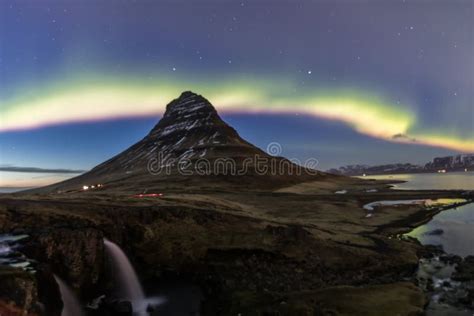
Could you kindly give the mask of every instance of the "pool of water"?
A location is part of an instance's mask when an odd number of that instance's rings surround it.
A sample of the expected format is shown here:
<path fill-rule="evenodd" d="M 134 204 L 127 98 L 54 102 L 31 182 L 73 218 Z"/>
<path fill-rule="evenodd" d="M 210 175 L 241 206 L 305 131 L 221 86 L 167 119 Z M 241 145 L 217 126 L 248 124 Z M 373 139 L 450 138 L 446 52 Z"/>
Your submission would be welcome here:
<path fill-rule="evenodd" d="M 442 206 L 451 205 L 458 203 L 464 203 L 467 201 L 464 199 L 448 199 L 445 198 L 441 199 L 434 199 L 436 200 L 428 199 L 423 199 L 401 200 L 385 200 L 372 202 L 364 205 L 363 208 L 369 211 L 373 211 L 377 207 L 389 206 L 410 205 L 418 205 L 422 206 L 426 208 L 430 208 Z"/>
<path fill-rule="evenodd" d="M 153 295 L 167 298 L 164 302 L 155 308 L 150 314 L 152 316 L 165 315 L 170 316 L 193 315 L 198 316 L 200 310 L 201 302 L 204 298 L 200 288 L 195 285 L 184 281 L 168 280 L 166 281 L 162 281 L 152 289 Z"/>
<path fill-rule="evenodd" d="M 407 235 L 417 238 L 422 244 L 437 245 L 442 246 L 445 252 L 462 256 L 474 255 L 474 203 L 465 205 L 444 211 L 436 215 L 431 221 L 424 225 L 418 227 L 412 231 Z"/>

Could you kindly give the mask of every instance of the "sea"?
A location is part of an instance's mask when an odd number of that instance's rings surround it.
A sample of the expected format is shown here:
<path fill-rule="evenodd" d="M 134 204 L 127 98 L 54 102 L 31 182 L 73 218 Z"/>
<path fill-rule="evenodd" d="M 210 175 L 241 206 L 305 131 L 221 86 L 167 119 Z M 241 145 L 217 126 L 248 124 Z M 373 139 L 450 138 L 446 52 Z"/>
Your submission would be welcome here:
<path fill-rule="evenodd" d="M 33 187 L 0 187 L 0 194 L 3 193 L 13 193 L 25 190 L 35 188 Z"/>

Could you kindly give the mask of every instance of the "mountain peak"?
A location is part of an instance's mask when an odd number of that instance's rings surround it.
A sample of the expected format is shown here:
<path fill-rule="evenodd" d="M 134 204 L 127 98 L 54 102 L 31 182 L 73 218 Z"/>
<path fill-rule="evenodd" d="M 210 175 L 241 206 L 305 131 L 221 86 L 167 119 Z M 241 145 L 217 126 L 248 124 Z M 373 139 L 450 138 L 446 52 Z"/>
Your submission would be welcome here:
<path fill-rule="evenodd" d="M 199 94 L 192 92 L 194 91 L 186 90 L 188 91 L 183 91 L 179 97 L 178 99 L 193 97 L 197 97 L 201 95 L 197 95 Z"/>
<path fill-rule="evenodd" d="M 191 91 L 184 91 L 178 98 L 173 100 L 166 106 L 166 110 L 163 117 L 164 118 L 171 116 L 177 117 L 184 116 L 189 117 L 192 113 L 197 111 L 201 112 L 205 111 L 215 113 L 217 116 L 217 113 L 215 109 L 209 101 L 202 96 Z"/>
<path fill-rule="evenodd" d="M 166 110 L 162 118 L 149 134 L 154 140 L 173 137 L 178 142 L 180 137 L 187 136 L 198 133 L 210 133 L 213 129 L 220 128 L 227 128 L 231 129 L 219 116 L 216 110 L 210 102 L 202 96 L 190 91 L 185 91 L 177 98 L 173 100 L 166 106 Z"/>
<path fill-rule="evenodd" d="M 236 131 L 221 119 L 213 105 L 207 99 L 200 95 L 190 91 L 184 91 L 178 98 L 173 100 L 166 106 L 166 110 L 162 118 L 149 134 L 148 138 L 159 144 L 169 145 L 166 149 L 172 149 L 179 152 L 182 150 L 187 151 L 193 149 L 195 153 L 199 148 L 205 148 L 208 154 L 211 148 L 229 145 L 248 146 L 249 144 L 240 138 Z"/>

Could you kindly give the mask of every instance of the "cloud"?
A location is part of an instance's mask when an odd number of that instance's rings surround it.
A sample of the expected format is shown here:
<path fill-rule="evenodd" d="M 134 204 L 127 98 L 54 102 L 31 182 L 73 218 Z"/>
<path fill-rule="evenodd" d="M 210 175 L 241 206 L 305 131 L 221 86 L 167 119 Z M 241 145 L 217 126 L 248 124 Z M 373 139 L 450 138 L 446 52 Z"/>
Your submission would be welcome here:
<path fill-rule="evenodd" d="M 2 165 L 4 166 L 0 166 L 0 171 L 9 172 L 31 173 L 40 173 L 61 174 L 79 174 L 85 172 L 85 170 L 65 169 L 52 169 L 33 167 L 23 167 L 7 165 Z"/>
<path fill-rule="evenodd" d="M 409 136 L 405 134 L 399 133 L 392 136 L 393 141 L 394 140 L 403 141 L 414 142 L 414 143 L 419 141 L 415 138 Z"/>

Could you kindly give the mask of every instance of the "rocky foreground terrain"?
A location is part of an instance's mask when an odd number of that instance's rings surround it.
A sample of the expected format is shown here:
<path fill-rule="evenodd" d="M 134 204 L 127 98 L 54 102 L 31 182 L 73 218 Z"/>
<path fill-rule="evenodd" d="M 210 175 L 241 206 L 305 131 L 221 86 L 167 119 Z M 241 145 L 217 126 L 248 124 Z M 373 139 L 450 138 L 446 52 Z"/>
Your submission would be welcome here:
<path fill-rule="evenodd" d="M 184 279 L 198 285 L 203 291 L 202 315 L 381 315 L 415 315 L 422 314 L 428 299 L 422 289 L 416 286 L 415 274 L 420 256 L 426 255 L 427 250 L 414 240 L 395 237 L 428 220 L 441 209 L 437 208 L 426 209 L 418 204 L 380 206 L 370 217 L 363 207 L 366 203 L 382 200 L 461 197 L 472 201 L 473 193 L 458 191 L 395 191 L 384 182 L 355 179 L 312 172 L 295 175 L 289 172 L 293 166 L 278 174 L 261 173 L 251 164 L 246 174 L 231 176 L 218 172 L 202 175 L 182 175 L 172 166 L 170 174 L 151 174 L 149 168 L 151 153 L 160 152 L 175 158 L 185 155 L 194 166 L 200 157 L 213 161 L 221 157 L 232 157 L 241 165 L 247 156 L 272 157 L 240 138 L 234 130 L 222 121 L 208 101 L 188 91 L 169 105 L 163 119 L 144 139 L 126 151 L 79 177 L 38 190 L 0 196 L 0 232 L 16 236 L 25 234 L 17 253 L 31 262 L 34 272 L 6 265 L 0 266 L 0 315 L 61 315 L 62 301 L 53 273 L 66 281 L 84 303 L 111 291 L 110 273 L 104 249 L 103 238 L 111 239 L 125 250 L 143 282 L 158 283 L 163 279 Z M 278 162 L 287 160 L 276 156 Z"/>

